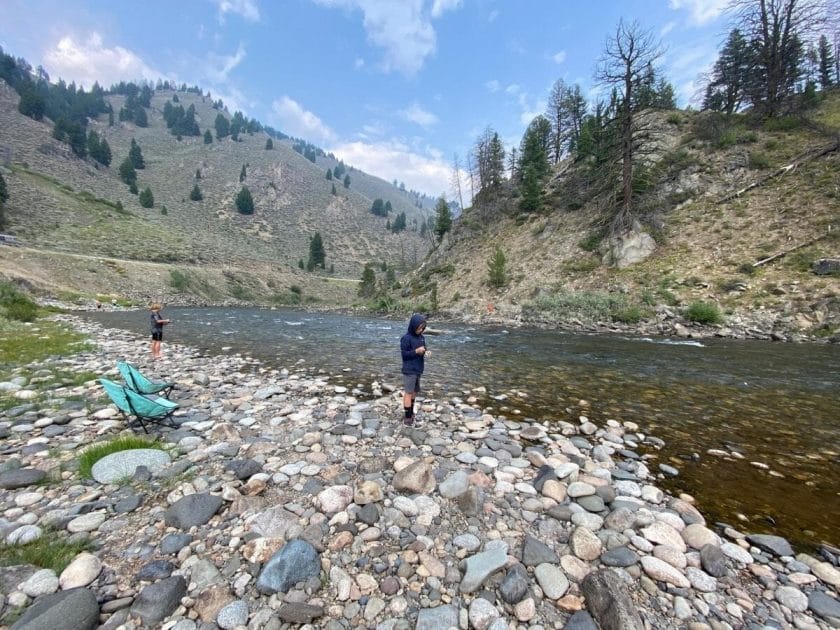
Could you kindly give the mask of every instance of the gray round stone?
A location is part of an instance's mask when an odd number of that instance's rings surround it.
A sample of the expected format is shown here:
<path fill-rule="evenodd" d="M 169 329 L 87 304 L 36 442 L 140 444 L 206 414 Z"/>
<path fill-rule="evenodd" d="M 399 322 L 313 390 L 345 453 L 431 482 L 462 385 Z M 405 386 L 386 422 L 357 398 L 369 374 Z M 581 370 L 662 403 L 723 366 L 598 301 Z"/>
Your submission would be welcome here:
<path fill-rule="evenodd" d="M 138 466 L 144 466 L 153 473 L 170 463 L 171 459 L 167 452 L 159 449 L 131 449 L 110 454 L 97 461 L 91 469 L 91 474 L 96 481 L 103 484 L 114 483 L 121 480 L 133 477 Z"/>

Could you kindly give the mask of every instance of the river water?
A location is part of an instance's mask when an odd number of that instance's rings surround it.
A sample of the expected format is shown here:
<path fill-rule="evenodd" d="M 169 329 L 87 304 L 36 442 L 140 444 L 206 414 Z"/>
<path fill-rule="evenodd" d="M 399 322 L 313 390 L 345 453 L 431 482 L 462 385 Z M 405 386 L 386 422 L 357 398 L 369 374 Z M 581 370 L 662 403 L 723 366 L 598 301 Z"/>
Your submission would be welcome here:
<path fill-rule="evenodd" d="M 659 484 L 671 491 L 692 493 L 708 520 L 728 523 L 747 533 L 774 533 L 785 537 L 801 549 L 813 549 L 820 541 L 840 545 L 840 349 L 836 346 L 711 339 L 701 341 L 522 329 L 480 328 L 430 321 L 429 326 L 442 334 L 426 336 L 431 352 L 422 384 L 430 397 L 465 396 L 480 386 L 487 391 L 474 394 L 491 413 L 513 417 L 575 421 L 583 413 L 600 426 L 609 419 L 637 422 L 641 431 L 666 440 L 651 468 L 662 462 L 678 468 L 680 474 Z M 406 321 L 284 310 L 215 308 L 168 308 L 163 315 L 175 321 L 165 329 L 164 354 L 167 341 L 187 344 L 211 353 L 238 352 L 277 367 L 323 369 L 334 376 L 331 382 L 369 387 L 372 380 L 400 385 L 398 338 L 405 332 Z M 81 314 L 105 325 L 148 334 L 148 312 L 116 310 Z M 728 452 L 728 457 L 706 454 L 710 448 Z"/>

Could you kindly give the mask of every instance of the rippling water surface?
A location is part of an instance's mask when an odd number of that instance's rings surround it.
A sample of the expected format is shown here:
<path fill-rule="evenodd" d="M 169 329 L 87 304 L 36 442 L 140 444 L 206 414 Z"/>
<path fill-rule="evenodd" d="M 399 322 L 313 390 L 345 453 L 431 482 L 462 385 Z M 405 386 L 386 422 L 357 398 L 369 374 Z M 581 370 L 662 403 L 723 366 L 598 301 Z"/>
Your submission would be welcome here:
<path fill-rule="evenodd" d="M 685 491 L 695 496 L 706 516 L 751 532 L 777 533 L 805 548 L 822 541 L 840 545 L 840 347 L 723 340 L 687 341 L 601 334 L 587 335 L 537 330 L 477 328 L 431 321 L 429 326 L 442 332 L 426 338 L 433 355 L 427 360 L 424 386 L 432 396 L 460 395 L 479 386 L 487 387 L 480 403 L 507 417 L 574 420 L 582 411 L 578 404 L 582 398 L 591 404 L 585 413 L 598 424 L 610 419 L 636 422 L 642 430 L 667 441 L 657 460 L 675 465 L 682 473 L 665 484 L 672 492 Z M 347 384 L 369 384 L 373 379 L 399 384 L 399 341 L 407 322 L 293 311 L 214 308 L 188 309 L 168 308 L 163 315 L 175 319 L 166 329 L 164 345 L 171 340 L 218 353 L 226 349 L 252 356 L 279 367 L 298 364 L 325 369 Z M 106 325 L 147 333 L 148 313 L 141 310 L 86 313 Z M 707 455 L 709 448 L 738 454 L 725 458 Z"/>

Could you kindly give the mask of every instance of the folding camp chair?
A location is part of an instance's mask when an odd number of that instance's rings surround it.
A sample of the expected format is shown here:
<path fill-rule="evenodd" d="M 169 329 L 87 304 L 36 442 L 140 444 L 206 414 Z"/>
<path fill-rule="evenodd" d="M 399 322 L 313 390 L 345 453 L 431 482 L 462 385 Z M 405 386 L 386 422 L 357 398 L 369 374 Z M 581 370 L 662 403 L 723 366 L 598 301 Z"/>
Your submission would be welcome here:
<path fill-rule="evenodd" d="M 117 366 L 128 388 L 140 394 L 157 394 L 164 391 L 163 395 L 168 398 L 176 384 L 177 383 L 165 381 L 153 381 L 147 378 L 140 373 L 136 366 L 127 362 L 118 362 Z"/>
<path fill-rule="evenodd" d="M 100 378 L 99 380 L 111 400 L 130 424 L 130 417 L 134 416 L 143 428 L 144 432 L 148 433 L 145 421 L 158 424 L 166 424 L 176 427 L 172 418 L 173 412 L 180 406 L 176 403 L 155 395 L 145 395 L 137 393 L 129 388 L 104 378 Z"/>

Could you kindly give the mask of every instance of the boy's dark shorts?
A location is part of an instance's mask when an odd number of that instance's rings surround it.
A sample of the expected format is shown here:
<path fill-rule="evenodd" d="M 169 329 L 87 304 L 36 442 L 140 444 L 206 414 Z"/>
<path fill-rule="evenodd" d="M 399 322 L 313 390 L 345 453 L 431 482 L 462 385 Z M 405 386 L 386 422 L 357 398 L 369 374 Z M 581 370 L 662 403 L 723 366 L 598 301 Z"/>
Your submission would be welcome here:
<path fill-rule="evenodd" d="M 420 382 L 420 374 L 402 374 L 403 378 L 404 390 L 405 393 L 417 393 L 421 391 Z"/>
<path fill-rule="evenodd" d="M 152 340 L 157 341 L 162 341 L 163 336 L 163 332 L 161 331 L 153 331 L 151 337 L 152 335 Z"/>

